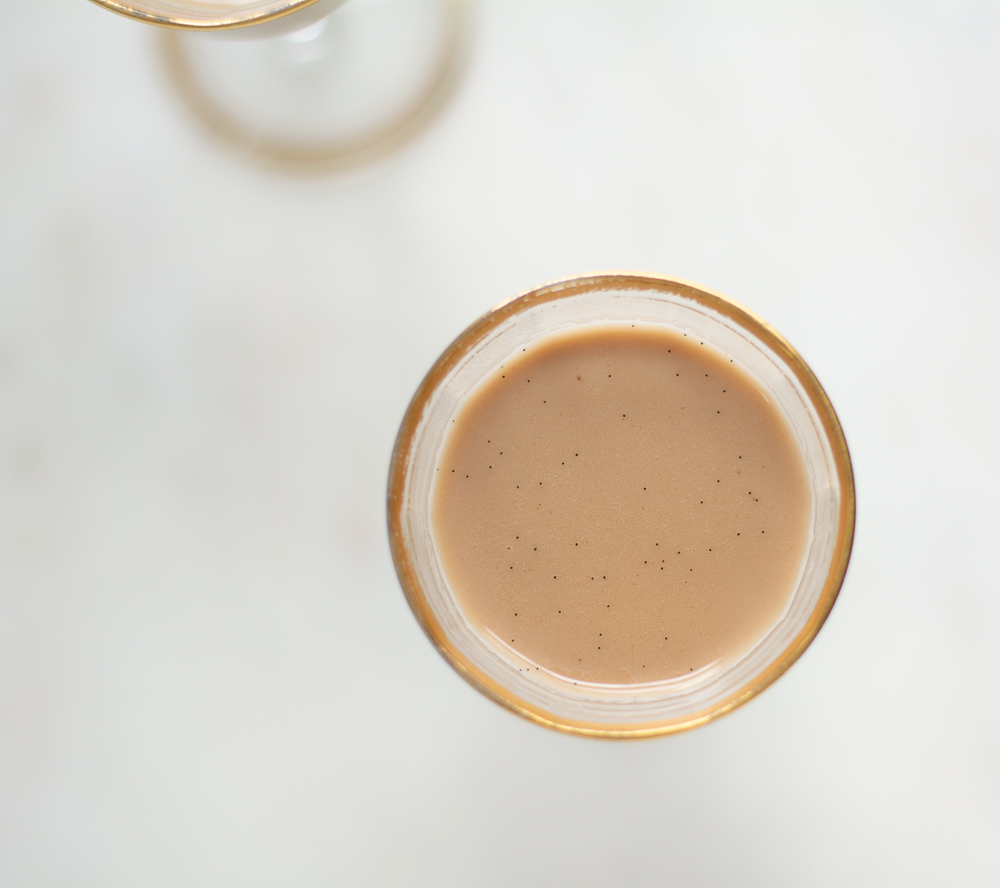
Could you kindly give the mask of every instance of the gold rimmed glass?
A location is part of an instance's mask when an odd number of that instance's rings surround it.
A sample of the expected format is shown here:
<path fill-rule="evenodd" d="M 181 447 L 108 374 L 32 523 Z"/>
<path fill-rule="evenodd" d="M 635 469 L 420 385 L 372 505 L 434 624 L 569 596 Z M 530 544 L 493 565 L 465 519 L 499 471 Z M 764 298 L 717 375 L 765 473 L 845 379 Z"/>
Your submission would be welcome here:
<path fill-rule="evenodd" d="M 207 2 L 196 0 L 92 0 L 100 6 L 145 23 L 161 26 L 164 55 L 171 81 L 199 124 L 244 155 L 290 167 L 328 169 L 355 165 L 397 147 L 419 132 L 442 108 L 460 79 L 469 44 L 470 20 L 468 0 L 350 0 L 342 10 L 346 0 L 238 0 Z"/>
<path fill-rule="evenodd" d="M 91 0 L 96 4 L 122 15 L 163 27 L 194 30 L 225 30 L 264 24 L 280 18 L 303 13 L 310 8 L 314 16 L 313 20 L 328 13 L 344 0 L 273 0 L 242 2 L 235 0 L 231 2 L 186 2 L 160 2 L 156 0 L 143 0 L 139 2 L 121 2 L 117 0 Z M 303 27 L 309 22 L 300 19 L 294 26 Z"/>
<path fill-rule="evenodd" d="M 401 425 L 391 463 L 388 491 L 388 519 L 391 548 L 399 580 L 418 622 L 444 657 L 468 682 L 496 702 L 541 725 L 570 733 L 613 739 L 649 737 L 693 728 L 725 714 L 758 694 L 791 666 L 816 636 L 836 600 L 847 569 L 854 533 L 855 497 L 851 461 L 840 423 L 818 380 L 792 346 L 760 318 L 721 295 L 678 280 L 650 275 L 604 274 L 561 281 L 523 295 L 486 314 L 458 337 L 433 366 L 415 394 Z M 449 423 L 476 387 L 513 354 L 559 330 L 611 322 L 630 322 L 688 333 L 716 346 L 750 375 L 786 418 L 803 457 L 812 493 L 811 532 L 798 580 L 784 613 L 743 657 L 732 664 L 689 677 L 649 683 L 589 686 L 555 675 L 524 670 L 511 653 L 482 634 L 465 615 L 445 576 L 429 516 L 434 475 Z"/>

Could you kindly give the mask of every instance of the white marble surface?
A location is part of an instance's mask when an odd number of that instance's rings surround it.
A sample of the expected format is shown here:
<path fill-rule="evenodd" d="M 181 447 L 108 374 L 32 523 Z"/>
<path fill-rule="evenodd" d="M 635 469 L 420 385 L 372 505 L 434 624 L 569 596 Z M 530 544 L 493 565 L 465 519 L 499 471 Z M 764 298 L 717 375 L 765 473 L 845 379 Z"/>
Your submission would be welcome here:
<path fill-rule="evenodd" d="M 0 886 L 533 886 L 537 885 L 992 886 L 1000 883 L 1000 584 L 997 580 L 1000 404 L 1000 5 L 989 3 L 487 2 L 480 7 L 472 66 L 453 103 L 431 129 L 399 153 L 347 176 L 297 177 L 259 169 L 202 135 L 170 90 L 150 31 L 80 0 L 3 0 L 0 34 Z M 607 268 L 650 270 L 693 279 L 748 304 L 793 340 L 829 390 L 852 445 L 859 492 L 858 534 L 849 577 L 826 629 L 792 671 L 748 707 L 684 736 L 622 746 L 569 738 L 524 723 L 473 692 L 439 659 L 412 619 L 394 579 L 383 528 L 383 483 L 395 429 L 416 383 L 445 344 L 492 303 L 554 277 Z"/>

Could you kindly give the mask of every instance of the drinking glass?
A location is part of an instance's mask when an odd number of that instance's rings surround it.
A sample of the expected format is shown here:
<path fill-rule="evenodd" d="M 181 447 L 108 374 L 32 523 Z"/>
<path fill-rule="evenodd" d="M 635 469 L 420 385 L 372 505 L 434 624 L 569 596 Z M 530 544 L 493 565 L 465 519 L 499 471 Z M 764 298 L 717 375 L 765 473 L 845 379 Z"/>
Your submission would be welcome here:
<path fill-rule="evenodd" d="M 760 318 L 723 296 L 679 280 L 649 275 L 603 274 L 558 282 L 525 294 L 489 312 L 462 333 L 443 353 L 420 385 L 403 419 L 392 458 L 388 486 L 388 522 L 391 548 L 397 574 L 414 615 L 434 645 L 463 678 L 494 701 L 539 724 L 565 732 L 612 739 L 648 737 L 693 728 L 729 712 L 761 692 L 791 666 L 816 636 L 837 598 L 848 565 L 854 533 L 855 493 L 849 452 L 838 418 L 820 383 L 792 346 Z M 620 685 L 588 683 L 533 669 L 516 651 L 493 641 L 466 617 L 445 575 L 431 520 L 432 484 L 448 426 L 478 385 L 525 347 L 558 331 L 617 322 L 664 328 L 694 336 L 722 351 L 750 376 L 786 419 L 802 454 L 812 494 L 809 538 L 796 585 L 784 612 L 747 653 L 731 664 L 664 681 Z"/>
<path fill-rule="evenodd" d="M 186 106 L 207 129 L 243 153 L 274 162 L 301 167 L 341 167 L 356 164 L 398 146 L 416 134 L 442 108 L 460 78 L 469 45 L 470 18 L 467 0 L 350 0 L 285 0 L 213 2 L 149 0 L 92 0 L 108 9 L 164 28 L 162 43 L 167 69 Z"/>

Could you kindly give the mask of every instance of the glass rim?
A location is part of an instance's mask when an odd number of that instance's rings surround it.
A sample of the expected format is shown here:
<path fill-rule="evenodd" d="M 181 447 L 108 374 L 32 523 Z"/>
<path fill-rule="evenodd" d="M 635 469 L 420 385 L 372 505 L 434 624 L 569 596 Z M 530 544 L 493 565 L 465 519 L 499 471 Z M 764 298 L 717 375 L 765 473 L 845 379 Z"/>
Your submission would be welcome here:
<path fill-rule="evenodd" d="M 200 16 L 180 14 L 174 15 L 159 14 L 149 11 L 149 4 L 141 2 L 123 2 L 119 0 L 92 0 L 90 1 L 117 14 L 156 26 L 173 29 L 202 31 L 211 30 L 231 30 L 269 22 L 304 9 L 315 4 L 321 0 L 273 0 L 269 3 L 258 3 L 258 9 L 246 13 L 233 12 L 206 13 Z"/>
<path fill-rule="evenodd" d="M 792 345 L 763 319 L 726 296 L 681 279 L 648 273 L 604 272 L 557 280 L 509 299 L 475 320 L 445 349 L 422 380 L 404 415 L 391 457 L 387 496 L 387 513 L 390 549 L 398 578 L 409 605 L 420 626 L 441 655 L 468 683 L 498 704 L 532 722 L 565 733 L 607 739 L 640 739 L 691 730 L 736 709 L 766 689 L 802 655 L 824 624 L 840 592 L 850 560 L 855 530 L 856 497 L 852 465 L 846 439 L 834 408 L 816 376 Z M 431 609 L 403 534 L 410 460 L 421 418 L 434 392 L 463 358 L 493 331 L 516 315 L 542 304 L 585 293 L 608 289 L 669 292 L 690 300 L 727 318 L 772 349 L 802 386 L 820 419 L 822 431 L 831 449 L 841 493 L 832 558 L 820 595 L 801 630 L 763 670 L 723 699 L 698 712 L 653 723 L 630 725 L 565 720 L 518 696 L 467 659 L 447 635 Z"/>

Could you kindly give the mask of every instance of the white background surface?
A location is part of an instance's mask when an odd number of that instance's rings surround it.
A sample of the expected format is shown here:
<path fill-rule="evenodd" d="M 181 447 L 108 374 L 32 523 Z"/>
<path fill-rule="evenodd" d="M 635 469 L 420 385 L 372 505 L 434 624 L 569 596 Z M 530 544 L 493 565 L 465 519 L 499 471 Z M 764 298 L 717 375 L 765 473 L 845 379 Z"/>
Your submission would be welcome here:
<path fill-rule="evenodd" d="M 997 583 L 1000 281 L 1000 6 L 994 3 L 483 3 L 470 69 L 454 101 L 427 132 L 395 155 L 347 176 L 299 177 L 259 169 L 203 135 L 170 89 L 152 31 L 79 0 L 3 0 L 0 34 L 0 886 L 144 886 L 995 885 L 1000 881 L 1000 590 Z M 412 619 L 393 575 L 383 527 L 384 481 L 395 429 L 420 378 L 447 342 L 490 305 L 549 279 L 609 267 L 671 273 L 722 291 L 763 315 L 798 347 L 828 389 L 852 446 L 860 502 L 854 558 L 839 602 L 818 640 L 787 676 L 744 709 L 693 733 L 623 746 L 560 736 L 519 720 L 475 693 L 437 656 Z"/>

